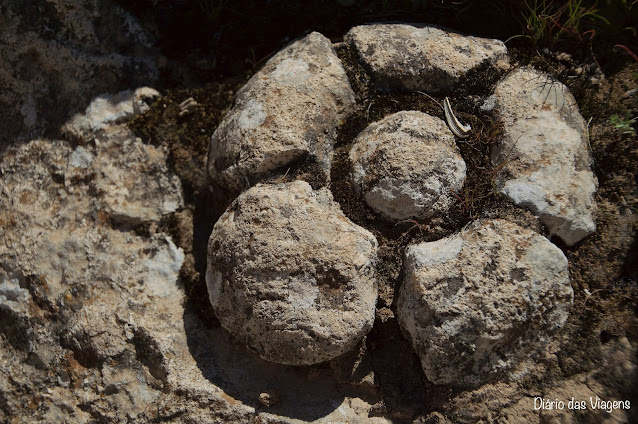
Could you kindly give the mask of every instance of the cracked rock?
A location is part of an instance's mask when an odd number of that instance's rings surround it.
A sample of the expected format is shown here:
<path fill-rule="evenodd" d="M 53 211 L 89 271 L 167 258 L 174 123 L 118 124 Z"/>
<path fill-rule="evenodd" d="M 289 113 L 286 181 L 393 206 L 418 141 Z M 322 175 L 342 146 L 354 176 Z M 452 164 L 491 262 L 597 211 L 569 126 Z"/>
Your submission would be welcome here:
<path fill-rule="evenodd" d="M 466 174 L 466 165 L 455 143 L 454 138 L 444 122 L 438 118 L 416 111 L 402 111 L 389 116 L 378 122 L 372 124 L 358 135 L 350 152 L 351 172 L 355 190 L 362 195 L 369 206 L 387 218 L 393 220 L 400 220 L 415 217 L 422 218 L 445 212 L 454 202 L 454 194 L 462 189 Z"/>
<path fill-rule="evenodd" d="M 374 24 L 354 27 L 348 33 L 345 38 L 357 51 L 364 63 L 371 71 L 377 87 L 382 90 L 400 89 L 413 91 L 418 90 L 434 93 L 449 91 L 465 73 L 485 63 L 502 67 L 506 66 L 508 61 L 507 49 L 502 41 L 463 35 L 430 26 L 421 27 L 405 24 Z"/>
<path fill-rule="evenodd" d="M 208 161 L 208 172 L 215 183 L 240 191 L 247 181 L 309 155 L 314 157 L 328 176 L 337 126 L 353 107 L 355 99 L 344 69 L 329 40 L 316 31 L 279 52 L 237 92 L 234 106 L 224 118 L 211 139 Z"/>
<path fill-rule="evenodd" d="M 184 206 L 181 183 L 178 177 L 169 171 L 165 159 L 165 153 L 159 148 L 144 143 L 130 133 L 127 137 L 112 137 L 108 143 L 97 145 L 98 157 L 91 163 L 96 176 L 94 186 L 101 194 L 104 209 L 115 221 L 127 224 L 136 225 L 144 222 L 157 220 L 163 215 L 174 212 Z"/>
<path fill-rule="evenodd" d="M 573 245 L 595 231 L 595 218 L 596 206 L 594 197 L 597 187 L 597 180 L 591 169 L 591 158 L 587 148 L 588 138 L 587 127 L 573 96 L 564 85 L 533 69 L 517 69 L 499 82 L 495 90 L 496 100 L 496 111 L 504 127 L 504 134 L 493 147 L 491 160 L 494 166 L 504 165 L 498 180 L 499 191 L 515 204 L 529 208 L 548 228 L 551 234 L 557 235 L 568 245 Z"/>
<path fill-rule="evenodd" d="M 573 300 L 573 292 L 569 279 L 567 259 L 562 251 L 542 236 L 504 220 L 477 220 L 457 234 L 437 241 L 408 246 L 404 266 L 405 277 L 400 290 L 397 309 L 400 325 L 409 337 L 418 355 L 427 378 L 435 384 L 476 387 L 496 378 L 516 379 L 526 374 L 522 361 L 537 358 L 554 333 L 566 322 Z"/>
<path fill-rule="evenodd" d="M 329 360 L 352 349 L 370 330 L 374 321 L 377 290 L 374 274 L 377 244 L 374 236 L 345 217 L 327 189 L 313 191 L 305 181 L 274 185 L 258 185 L 241 194 L 216 223 L 209 241 L 206 279 L 211 303 L 222 325 L 265 359 L 289 365 L 307 365 Z"/>

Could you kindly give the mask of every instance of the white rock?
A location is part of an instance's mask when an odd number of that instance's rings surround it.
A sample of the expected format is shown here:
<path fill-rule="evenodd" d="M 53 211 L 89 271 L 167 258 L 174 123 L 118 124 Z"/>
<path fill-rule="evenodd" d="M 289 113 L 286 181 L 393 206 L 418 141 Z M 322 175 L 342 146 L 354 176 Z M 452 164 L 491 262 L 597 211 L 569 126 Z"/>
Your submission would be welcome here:
<path fill-rule="evenodd" d="M 573 291 L 569 281 L 568 262 L 562 251 L 542 236 L 503 220 L 484 220 L 474 222 L 455 235 L 433 242 L 408 246 L 404 266 L 405 277 L 400 290 L 397 309 L 400 325 L 407 332 L 420 359 L 427 378 L 434 383 L 461 386 L 477 386 L 496 378 L 520 378 L 522 372 L 513 370 L 522 360 L 533 359 L 551 339 L 552 335 L 566 322 L 573 299 Z"/>
<path fill-rule="evenodd" d="M 183 250 L 175 245 L 170 238 L 166 237 L 165 242 L 152 256 L 143 262 L 147 271 L 146 280 L 150 291 L 153 295 L 158 296 L 165 297 L 173 295 L 177 295 L 177 282 L 180 270 L 185 258 Z"/>
<path fill-rule="evenodd" d="M 591 160 L 587 147 L 587 135 L 586 124 L 578 109 L 575 99 L 564 85 L 537 71 L 530 69 L 517 69 L 501 81 L 496 88 L 496 111 L 504 127 L 504 134 L 493 147 L 491 163 L 495 166 L 503 165 L 503 172 L 498 179 L 499 191 L 516 204 L 526 207 L 539 216 L 552 234 L 557 234 L 567 245 L 573 245 L 595 231 L 595 215 L 596 207 L 594 197 L 598 182 L 591 169 Z"/>
<path fill-rule="evenodd" d="M 146 102 L 160 96 L 159 91 L 148 87 L 141 87 L 134 91 L 128 90 L 120 92 L 116 94 L 102 94 L 93 99 L 83 114 L 77 114 L 63 126 L 63 131 L 72 136 L 86 141 L 90 140 L 93 134 L 111 124 L 119 122 L 131 117 L 136 114 L 144 113 L 149 107 Z"/>
<path fill-rule="evenodd" d="M 354 105 L 354 95 L 344 70 L 329 40 L 319 33 L 314 32 L 285 48 L 268 61 L 264 67 L 237 93 L 234 106 L 224 118 L 212 137 L 209 151 L 208 170 L 213 181 L 236 190 L 243 188 L 246 181 L 290 163 L 308 154 L 315 157 L 328 175 L 337 126 Z"/>
<path fill-rule="evenodd" d="M 28 141 L 45 133 L 56 133 L 72 112 L 83 110 L 95 95 L 110 90 L 120 90 L 145 84 L 152 84 L 159 79 L 158 63 L 154 35 L 123 8 L 116 5 L 105 6 L 100 0 L 55 0 L 36 8 L 26 7 L 27 3 L 10 1 L 4 2 L 0 20 L 0 56 L 2 60 L 0 75 L 2 86 L 0 93 L 0 120 L 3 124 L 0 133 L 0 144 L 12 143 L 17 140 Z"/>
<path fill-rule="evenodd" d="M 93 155 L 88 150 L 81 146 L 78 146 L 73 152 L 70 157 L 69 164 L 71 167 L 75 167 L 85 169 L 89 167 L 93 159 Z"/>
<path fill-rule="evenodd" d="M 507 49 L 502 41 L 463 35 L 430 26 L 416 26 L 404 24 L 374 24 L 354 27 L 348 33 L 345 38 L 356 50 L 371 72 L 379 89 L 392 89 L 419 90 L 435 93 L 449 90 L 463 74 L 486 62 L 499 66 L 506 66 L 508 59 Z"/>
<path fill-rule="evenodd" d="M 28 290 L 20 287 L 19 278 L 16 276 L 6 273 L 4 269 L 0 268 L 0 309 L 8 309 L 19 315 L 28 315 L 28 305 L 31 300 L 31 296 Z"/>
<path fill-rule="evenodd" d="M 454 203 L 454 194 L 462 189 L 466 174 L 466 165 L 456 145 L 452 134 L 444 122 L 438 118 L 416 111 L 405 111 L 396 113 L 370 125 L 356 137 L 350 153 L 351 173 L 355 190 L 362 194 L 367 204 L 388 219 L 399 220 L 415 217 L 421 218 L 444 212 Z"/>
<path fill-rule="evenodd" d="M 100 199 L 106 211 L 117 221 L 130 224 L 138 224 L 142 222 L 158 220 L 162 216 L 176 211 L 184 205 L 180 179 L 169 171 L 164 153 L 161 149 L 143 143 L 128 130 L 122 136 L 113 137 L 109 142 L 100 144 L 97 148 L 98 154 L 92 165 L 96 172 L 95 186 L 102 194 Z"/>
<path fill-rule="evenodd" d="M 329 360 L 353 348 L 371 328 L 374 320 L 377 289 L 374 277 L 377 242 L 374 236 L 345 217 L 326 188 L 316 192 L 305 182 L 297 181 L 292 183 L 275 185 L 258 185 L 241 194 L 216 223 L 209 241 L 206 279 L 211 303 L 222 325 L 265 359 L 275 362 L 294 365 L 307 365 Z"/>

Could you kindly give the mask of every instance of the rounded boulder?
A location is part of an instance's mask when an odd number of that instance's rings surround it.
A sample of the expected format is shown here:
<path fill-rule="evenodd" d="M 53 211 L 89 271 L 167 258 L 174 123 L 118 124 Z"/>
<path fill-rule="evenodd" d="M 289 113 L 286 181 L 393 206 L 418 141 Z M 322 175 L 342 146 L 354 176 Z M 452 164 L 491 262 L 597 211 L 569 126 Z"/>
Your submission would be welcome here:
<path fill-rule="evenodd" d="M 352 349 L 371 329 L 374 321 L 377 287 L 374 277 L 377 243 L 374 236 L 345 217 L 327 189 L 315 191 L 304 181 L 275 185 L 258 185 L 241 194 L 215 224 L 208 244 L 208 266 L 206 278 L 210 301 L 223 327 L 266 360 L 289 365 L 306 365 L 327 361 Z"/>
<path fill-rule="evenodd" d="M 434 383 L 470 387 L 477 387 L 496 378 L 515 379 L 525 374 L 525 362 L 539 357 L 554 333 L 566 322 L 573 300 L 573 290 L 570 284 L 567 259 L 561 250 L 543 236 L 504 220 L 478 220 L 453 236 L 436 241 L 408 246 L 404 265 L 404 275 L 397 306 L 399 323 L 410 339 L 418 355 L 427 378 Z"/>
<path fill-rule="evenodd" d="M 356 137 L 350 155 L 352 181 L 356 191 L 362 195 L 369 206 L 388 219 L 396 221 L 411 218 L 423 218 L 447 211 L 455 200 L 455 193 L 462 189 L 466 175 L 466 165 L 455 143 L 453 135 L 441 119 L 416 111 L 403 111 L 391 115 L 370 125 Z"/>

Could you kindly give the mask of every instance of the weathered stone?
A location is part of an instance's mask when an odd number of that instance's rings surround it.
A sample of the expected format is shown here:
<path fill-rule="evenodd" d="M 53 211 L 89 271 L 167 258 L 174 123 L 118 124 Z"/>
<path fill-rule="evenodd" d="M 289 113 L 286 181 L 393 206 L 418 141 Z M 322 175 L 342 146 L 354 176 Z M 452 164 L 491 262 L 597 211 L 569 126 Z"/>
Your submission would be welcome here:
<path fill-rule="evenodd" d="M 80 2 L 73 0 L 36 0 L 27 2 L 3 1 L 0 17 L 0 118 L 4 128 L 0 133 L 0 144 L 35 138 L 45 133 L 57 133 L 62 125 L 75 113 L 84 110 L 92 98 L 102 93 L 122 90 L 154 82 L 159 75 L 153 35 L 131 15 L 111 0 L 88 0 Z"/>
<path fill-rule="evenodd" d="M 103 422 L 118 422 L 123 416 L 138 416 L 144 422 L 147 406 L 159 399 L 166 375 L 162 376 L 162 352 L 145 353 L 154 349 L 156 323 L 175 322 L 183 315 L 183 294 L 177 286 L 178 272 L 184 259 L 183 252 L 163 233 L 144 238 L 123 228 L 113 228 L 104 207 L 108 184 L 95 188 L 101 172 L 118 175 L 122 164 L 134 165 L 140 158 L 135 155 L 146 146 L 135 144 L 133 135 L 125 128 L 106 128 L 99 146 L 71 148 L 67 142 L 36 140 L 7 151 L 0 164 L 0 220 L 4 229 L 0 234 L 0 311 L 2 320 L 11 316 L 11 325 L 0 325 L 0 338 L 9 337 L 10 344 L 1 343 L 0 354 L 3 358 L 0 374 L 25 376 L 26 381 L 0 382 L 0 391 L 3 395 L 25 389 L 34 395 L 48 393 L 39 412 L 18 407 L 12 415 L 25 417 L 26 422 L 90 422 L 87 413 L 78 407 L 80 398 L 91 412 L 93 419 L 98 415 Z M 147 165 L 162 175 L 140 173 L 135 179 L 171 179 L 163 152 L 156 148 Z M 179 180 L 175 188 L 163 187 L 164 193 L 152 192 L 153 184 L 146 184 L 149 196 L 181 196 Z M 141 341 L 142 334 L 150 332 L 153 336 Z M 179 325 L 167 335 L 174 338 Z M 141 192 L 131 191 L 131 196 L 141 196 Z M 123 148 L 128 139 L 132 148 Z M 153 217 L 156 226 L 161 216 Z M 142 200 L 128 197 L 134 203 Z"/>
<path fill-rule="evenodd" d="M 493 147 L 492 162 L 494 166 L 502 166 L 504 172 L 499 179 L 499 191 L 515 204 L 526 207 L 539 216 L 552 234 L 557 234 L 567 245 L 573 245 L 595 231 L 594 217 L 596 209 L 594 197 L 598 182 L 591 170 L 591 159 L 587 149 L 588 135 L 585 122 L 579 111 L 575 99 L 564 85 L 535 70 L 529 69 L 517 69 L 502 80 L 495 89 L 497 114 L 504 126 L 504 134 Z"/>
<path fill-rule="evenodd" d="M 374 320 L 377 289 L 374 276 L 377 242 L 374 236 L 345 217 L 326 188 L 315 192 L 305 181 L 274 185 L 258 185 L 241 194 L 215 225 L 209 241 L 207 282 L 210 300 L 222 325 L 265 359 L 283 364 L 306 365 L 329 360 L 353 348 L 371 328 Z"/>
<path fill-rule="evenodd" d="M 426 91 L 432 93 L 449 91 L 461 76 L 480 65 L 486 63 L 499 66 L 507 66 L 508 56 L 507 49 L 502 41 L 463 35 L 447 31 L 431 26 L 416 26 L 404 24 L 375 24 L 353 27 L 344 38 L 353 46 L 372 73 L 377 87 L 383 90 L 394 89 Z"/>
<path fill-rule="evenodd" d="M 400 324 L 409 336 L 420 359 L 427 378 L 436 384 L 448 384 L 460 386 L 477 386 L 498 377 L 519 378 L 519 374 L 509 373 L 522 360 L 534 357 L 551 338 L 552 334 L 564 324 L 573 301 L 573 292 L 569 280 L 567 260 L 562 251 L 542 236 L 503 220 L 482 220 L 473 223 L 452 237 L 408 247 L 404 267 L 405 276 L 400 292 L 397 309 Z"/>
<path fill-rule="evenodd" d="M 72 137 L 86 142 L 92 139 L 93 134 L 111 124 L 120 122 L 135 115 L 146 112 L 149 108 L 149 103 L 159 96 L 159 92 L 153 88 L 147 87 L 142 87 L 133 91 L 129 90 L 123 91 L 116 94 L 102 94 L 93 99 L 83 114 L 77 114 L 63 126 L 62 130 L 68 135 Z"/>
<path fill-rule="evenodd" d="M 162 230 L 172 218 L 157 208 L 141 226 L 124 225 L 110 215 L 107 198 L 109 185 L 95 186 L 104 174 L 127 175 L 148 185 L 149 193 L 134 189 L 128 193 L 127 202 L 158 204 L 163 196 L 179 194 L 170 186 L 164 186 L 165 194 L 155 193 L 156 199 L 143 199 L 157 187 L 146 179 L 173 179 L 164 150 L 139 144 L 124 125 L 109 125 L 102 130 L 97 142 L 74 148 L 65 141 L 37 140 L 7 149 L 0 159 L 0 359 L 0 422 L 35 423 L 68 422 L 147 423 L 180 420 L 186 422 L 248 422 L 258 420 L 295 424 L 305 421 L 294 417 L 311 417 L 312 422 L 365 422 L 371 405 L 357 399 L 357 403 L 339 393 L 329 371 L 309 383 L 303 371 L 266 361 L 233 343 L 219 327 L 209 328 L 188 301 L 179 278 L 182 263 L 191 260 L 183 243 L 193 243 L 192 224 L 183 226 L 176 245 Z M 258 394 L 273 391 L 281 394 L 281 402 L 262 412 Z M 141 159 L 150 161 L 148 169 L 138 164 Z M 389 422 L 381 417 L 370 422 Z M 188 207 L 178 213 L 189 215 Z"/>
<path fill-rule="evenodd" d="M 319 33 L 314 32 L 279 52 L 237 93 L 234 106 L 213 134 L 209 151 L 208 168 L 212 181 L 235 190 L 241 189 L 249 181 L 268 171 L 272 171 L 307 155 L 314 156 L 328 175 L 337 126 L 354 105 L 354 95 L 344 70 L 329 40 Z"/>
<path fill-rule="evenodd" d="M 445 212 L 454 201 L 454 194 L 462 189 L 466 173 L 466 165 L 456 145 L 452 134 L 444 122 L 438 118 L 416 111 L 405 111 L 396 113 L 370 125 L 358 135 L 350 152 L 351 172 L 355 190 L 363 196 L 367 204 L 388 219 L 399 220 L 415 217 L 421 218 Z"/>
<path fill-rule="evenodd" d="M 95 173 L 95 188 L 102 193 L 101 200 L 105 211 L 116 221 L 129 224 L 137 224 L 147 221 L 156 221 L 163 215 L 176 211 L 183 206 L 183 200 L 180 179 L 168 171 L 165 159 L 165 153 L 159 148 L 143 143 L 130 132 L 129 136 L 117 137 L 105 144 L 100 143 L 97 147 L 98 157 L 91 163 Z M 78 148 L 72 156 L 77 162 Z"/>
<path fill-rule="evenodd" d="M 379 266 L 384 278 L 384 298 L 377 313 L 379 327 L 347 353 L 319 366 L 293 367 L 266 361 L 236 343 L 199 302 L 201 259 L 207 256 L 201 245 L 201 230 L 208 214 L 196 192 L 196 202 L 179 209 L 181 195 L 170 167 L 180 168 L 191 150 L 184 149 L 167 164 L 166 149 L 141 144 L 125 127 L 112 123 L 131 115 L 130 102 L 124 114 L 86 114 L 93 121 L 73 136 L 79 144 L 41 139 L 19 145 L 17 138 L 56 132 L 69 117 L 84 110 L 96 94 L 153 83 L 155 63 L 171 63 L 173 59 L 146 56 L 146 32 L 112 0 L 35 0 L 25 1 L 0 0 L 0 122 L 4 122 L 0 141 L 0 422 L 16 423 L 223 423 L 227 422 L 328 423 L 387 423 L 394 421 L 474 423 L 479 422 L 633 422 L 630 410 L 534 410 L 534 395 L 563 400 L 604 397 L 603 401 L 627 399 L 636 373 L 636 344 L 628 332 L 634 323 L 631 308 L 622 308 L 632 290 L 606 294 L 601 276 L 588 283 L 586 275 L 619 275 L 617 250 L 631 241 L 631 200 L 625 192 L 622 206 L 608 199 L 598 205 L 613 218 L 619 207 L 621 219 L 604 219 L 607 230 L 597 242 L 572 249 L 574 286 L 580 287 L 578 306 L 585 312 L 599 306 L 608 312 L 588 327 L 583 339 L 574 336 L 583 323 L 581 318 L 537 352 L 502 373 L 511 380 L 527 375 L 522 381 L 488 383 L 475 390 L 454 390 L 424 410 L 421 395 L 431 390 L 413 390 L 424 379 L 410 349 L 406 353 L 390 306 L 396 274 L 395 253 L 410 232 L 384 243 Z M 191 100 L 168 112 L 184 125 L 211 106 L 204 95 L 199 106 Z M 186 62 L 164 69 L 188 84 L 191 67 Z M 530 211 L 518 209 L 525 217 L 515 222 L 540 230 L 541 223 Z M 505 214 L 511 219 L 517 208 L 490 208 L 483 213 L 493 217 Z M 158 1 L 158 11 L 179 10 L 183 2 Z M 291 179 L 314 172 L 303 164 L 285 177 Z M 350 61 L 360 88 L 367 95 L 367 80 Z M 483 96 L 468 94 L 466 105 L 478 108 Z M 483 112 L 496 109 L 496 94 L 485 101 Z M 133 102 L 133 113 L 143 113 L 147 102 Z M 600 265 L 591 256 L 591 249 L 601 252 Z M 375 115 L 378 101 L 368 110 Z M 520 390 L 531 385 L 539 390 Z"/>

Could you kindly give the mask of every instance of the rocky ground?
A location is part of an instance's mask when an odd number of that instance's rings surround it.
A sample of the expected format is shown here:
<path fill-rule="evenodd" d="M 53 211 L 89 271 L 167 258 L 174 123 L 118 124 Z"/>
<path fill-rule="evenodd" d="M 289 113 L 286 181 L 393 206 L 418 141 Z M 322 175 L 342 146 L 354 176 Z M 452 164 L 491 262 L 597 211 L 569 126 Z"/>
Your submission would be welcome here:
<path fill-rule="evenodd" d="M 381 422 L 522 422 L 633 422 L 638 408 L 638 285 L 636 236 L 638 144 L 629 120 L 638 108 L 638 64 L 619 52 L 594 55 L 576 45 L 544 50 L 508 42 L 509 66 L 497 62 L 468 69 L 444 68 L 433 86 L 416 91 L 430 80 L 398 77 L 362 54 L 365 34 L 347 31 L 366 16 L 300 29 L 291 39 L 322 27 L 331 40 L 315 38 L 338 59 L 322 67 L 344 66 L 305 88 L 309 93 L 347 77 L 349 87 L 338 86 L 329 97 L 313 96 L 326 119 L 297 120 L 285 129 L 318 128 L 303 146 L 284 142 L 275 161 L 270 151 L 253 149 L 250 160 L 232 168 L 236 145 L 215 151 L 222 165 L 210 171 L 209 144 L 224 115 L 249 128 L 266 122 L 256 110 L 242 117 L 241 111 L 269 101 L 240 88 L 288 39 L 256 43 L 262 54 L 252 57 L 220 46 L 215 57 L 194 47 L 180 57 L 162 31 L 168 3 L 154 1 L 154 15 L 139 2 L 125 9 L 110 1 L 71 2 L 62 1 L 0 2 L 0 98 L 3 122 L 0 170 L 0 417 L 7 422 Z M 345 354 L 321 351 L 318 365 L 300 357 L 293 366 L 263 360 L 264 353 L 215 314 L 206 289 L 207 249 L 212 227 L 244 185 L 297 186 L 306 180 L 302 193 L 317 190 L 321 202 L 343 210 L 343 219 L 317 218 L 326 229 L 343 224 L 361 237 L 376 239 L 375 275 L 379 297 L 365 324 L 339 337 L 353 337 Z M 504 352 L 504 357 L 519 357 L 517 370 L 486 379 L 454 374 L 467 365 L 463 360 L 450 369 L 425 361 L 412 345 L 409 324 L 399 295 L 407 274 L 417 275 L 422 264 L 412 257 L 404 266 L 406 247 L 424 242 L 419 249 L 436 249 L 436 241 L 466 239 L 459 230 L 477 219 L 509 221 L 506 233 L 547 243 L 567 260 L 570 287 L 558 301 L 538 301 L 551 320 L 539 312 L 531 328 L 549 334 L 544 346 Z M 351 181 L 351 145 L 368 125 L 403 111 L 416 110 L 444 120 L 442 93 L 450 96 L 458 119 L 473 126 L 473 137 L 455 142 L 467 170 L 462 190 L 443 202 L 447 212 L 404 219 L 377 213 L 361 190 L 374 190 L 377 177 L 360 177 L 367 185 L 356 188 Z M 597 181 L 597 192 L 573 195 L 556 180 L 552 206 L 569 197 L 578 199 L 580 221 L 559 207 L 552 209 L 516 195 L 511 182 L 527 178 L 507 156 L 518 147 L 515 122 L 506 97 L 518 88 L 494 89 L 505 75 L 513 76 L 525 66 L 533 66 L 553 81 L 573 95 L 583 119 L 566 118 L 553 124 L 553 132 L 576 133 L 577 143 L 551 158 L 517 150 L 517 158 L 548 167 L 582 157 L 571 176 L 590 170 Z M 586 410 L 534 410 L 534 398 L 588 401 Z M 588 399 L 631 401 L 631 410 L 592 408 Z M 329 283 L 319 297 L 333 306 L 340 295 Z M 305 75 L 297 62 L 287 62 L 287 75 Z M 367 157 L 361 164 L 377 174 L 385 169 Z M 497 322 L 483 331 L 492 335 L 508 326 Z M 272 62 L 261 71 L 265 76 L 282 69 Z M 216 139 L 233 129 L 227 118 Z M 489 252 L 511 252 L 504 242 Z M 260 263 L 265 276 L 274 257 Z M 394 177 L 403 178 L 407 171 L 392 167 Z M 269 111 L 278 118 L 293 107 Z M 470 249 L 465 264 L 481 255 Z M 254 90 L 275 84 L 264 79 Z M 218 23 L 212 3 L 208 17 Z M 286 124 L 276 119 L 268 131 Z M 200 42 L 203 28 L 192 29 Z M 463 266 L 450 262 L 448 273 Z M 242 227 L 246 238 L 257 231 Z M 546 93 L 559 99 L 564 90 Z M 309 251 L 321 245 L 308 240 Z M 292 83 L 283 77 L 280 90 Z M 552 111 L 539 105 L 540 115 Z M 297 302 L 307 301 L 300 290 Z M 238 255 L 240 264 L 251 259 Z"/>

